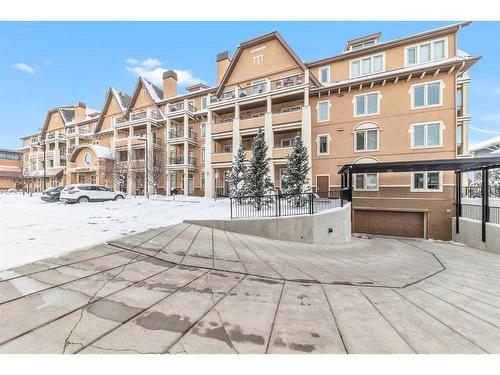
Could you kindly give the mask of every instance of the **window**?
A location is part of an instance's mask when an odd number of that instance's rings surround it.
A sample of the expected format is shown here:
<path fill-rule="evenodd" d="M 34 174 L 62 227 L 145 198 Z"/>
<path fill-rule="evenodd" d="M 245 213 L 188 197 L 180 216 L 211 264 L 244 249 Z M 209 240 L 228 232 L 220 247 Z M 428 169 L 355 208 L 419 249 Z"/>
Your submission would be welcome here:
<path fill-rule="evenodd" d="M 376 42 L 375 40 L 370 40 L 365 42 L 356 44 L 351 46 L 350 49 L 351 50 L 356 50 L 368 47 L 373 45 L 377 43 Z"/>
<path fill-rule="evenodd" d="M 202 123 L 204 124 L 201 124 L 201 138 L 205 138 L 206 134 L 206 123 Z"/>
<path fill-rule="evenodd" d="M 261 79 L 263 80 L 259 80 L 252 82 L 252 87 L 251 85 L 253 95 L 258 94 L 260 94 L 268 91 L 268 81 L 265 79 Z"/>
<path fill-rule="evenodd" d="M 201 155 L 200 153 L 201 162 L 205 162 L 205 148 L 201 148 Z"/>
<path fill-rule="evenodd" d="M 354 132 L 355 146 L 355 151 L 378 151 L 378 147 L 379 129 L 377 125 L 370 123 L 360 125 L 356 128 Z"/>
<path fill-rule="evenodd" d="M 371 115 L 378 114 L 379 112 L 379 98 L 381 97 L 378 92 L 374 93 L 370 93 L 359 95 L 354 95 L 354 115 L 355 117 Z"/>
<path fill-rule="evenodd" d="M 365 174 L 356 174 L 355 179 L 355 189 L 358 190 L 378 190 L 378 175 L 375 173 L 369 173 Z"/>
<path fill-rule="evenodd" d="M 322 102 L 318 102 L 317 109 L 318 113 L 317 114 L 317 120 L 318 122 L 322 122 L 329 121 L 330 119 L 330 101 L 320 101 Z"/>
<path fill-rule="evenodd" d="M 411 191 L 442 191 L 442 177 L 441 172 L 412 172 L 412 178 Z"/>
<path fill-rule="evenodd" d="M 91 179 L 91 184 L 95 184 L 96 182 L 96 177 L 95 175 L 91 175 L 90 181 Z"/>
<path fill-rule="evenodd" d="M 328 66 L 324 67 L 319 68 L 319 79 L 320 83 L 324 84 L 328 84 L 330 81 L 330 67 Z"/>
<path fill-rule="evenodd" d="M 410 90 L 411 96 L 411 109 L 417 109 L 422 108 L 442 105 L 442 91 L 445 85 L 440 81 L 435 81 L 433 82 L 428 82 L 428 83 L 412 85 Z"/>
<path fill-rule="evenodd" d="M 281 139 L 281 147 L 292 147 L 292 139 L 290 138 L 284 138 L 286 139 Z"/>
<path fill-rule="evenodd" d="M 431 123 L 412 124 L 411 129 L 411 136 L 412 140 L 411 147 L 416 148 L 442 147 L 442 131 L 444 127 L 442 126 L 442 122 L 435 122 Z"/>
<path fill-rule="evenodd" d="M 209 97 L 205 96 L 201 98 L 201 109 L 205 109 L 207 108 L 208 98 Z"/>
<path fill-rule="evenodd" d="M 232 145 L 228 144 L 224 145 L 223 146 L 223 153 L 228 153 L 232 152 Z"/>
<path fill-rule="evenodd" d="M 351 60 L 350 67 L 350 77 L 354 78 L 375 73 L 378 73 L 384 71 L 384 53 L 379 54 L 355 60 Z"/>
<path fill-rule="evenodd" d="M 264 56 L 262 55 L 258 55 L 253 57 L 253 64 L 258 66 L 262 64 L 264 60 Z"/>
<path fill-rule="evenodd" d="M 405 50 L 405 66 L 417 64 L 442 59 L 447 57 L 447 43 L 448 41 L 446 37 L 445 39 L 441 39 L 432 41 L 428 41 L 420 44 L 408 47 Z"/>
<path fill-rule="evenodd" d="M 328 155 L 329 153 L 329 149 L 330 137 L 327 133 L 322 135 L 318 135 L 317 142 L 318 152 L 316 152 L 320 155 Z"/>

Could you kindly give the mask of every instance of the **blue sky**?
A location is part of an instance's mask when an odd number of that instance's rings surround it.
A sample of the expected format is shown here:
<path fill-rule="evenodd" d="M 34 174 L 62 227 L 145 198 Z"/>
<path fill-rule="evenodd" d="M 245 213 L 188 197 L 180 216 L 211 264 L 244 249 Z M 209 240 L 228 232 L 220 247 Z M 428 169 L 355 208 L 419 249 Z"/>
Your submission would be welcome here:
<path fill-rule="evenodd" d="M 17 148 L 21 145 L 18 137 L 35 131 L 42 126 L 47 109 L 82 101 L 90 107 L 101 110 L 107 87 L 112 86 L 131 94 L 138 74 L 143 73 L 151 79 L 160 78 L 162 69 L 178 69 L 180 78 L 185 84 L 200 80 L 210 84 L 215 84 L 215 55 L 224 50 L 234 52 L 238 43 L 273 30 L 278 30 L 303 60 L 309 61 L 340 53 L 346 40 L 378 31 L 382 32 L 382 41 L 401 37 L 451 23 L 447 22 L 316 22 L 0 22 L 0 121 L 0 147 Z M 500 40 L 500 22 L 477 22 L 459 32 L 459 48 L 473 55 L 484 56 L 470 71 L 473 80 L 470 93 L 470 101 L 473 127 L 483 129 L 492 133 L 470 129 L 470 140 L 474 143 L 500 134 L 500 50 L 494 41 Z"/>

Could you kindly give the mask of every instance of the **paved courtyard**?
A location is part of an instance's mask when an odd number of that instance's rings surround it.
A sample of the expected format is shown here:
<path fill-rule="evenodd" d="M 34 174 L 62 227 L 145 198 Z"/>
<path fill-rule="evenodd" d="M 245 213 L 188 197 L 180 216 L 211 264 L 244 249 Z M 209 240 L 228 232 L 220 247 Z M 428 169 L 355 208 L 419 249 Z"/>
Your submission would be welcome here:
<path fill-rule="evenodd" d="M 283 242 L 185 224 L 148 231 L 95 247 L 0 272 L 0 353 L 500 353 L 500 256 L 453 244 L 428 241 L 377 237 L 370 239 L 354 238 L 352 244 L 332 247 Z"/>

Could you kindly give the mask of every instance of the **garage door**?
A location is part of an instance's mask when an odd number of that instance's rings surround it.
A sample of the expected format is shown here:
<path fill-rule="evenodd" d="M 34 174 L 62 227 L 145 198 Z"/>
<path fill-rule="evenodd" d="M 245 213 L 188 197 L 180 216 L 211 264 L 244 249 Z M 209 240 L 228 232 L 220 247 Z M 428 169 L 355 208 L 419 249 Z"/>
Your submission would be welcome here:
<path fill-rule="evenodd" d="M 359 233 L 365 233 L 398 236 L 424 238 L 424 213 L 420 212 L 406 212 L 388 211 L 366 210 L 354 210 L 354 232 Z"/>

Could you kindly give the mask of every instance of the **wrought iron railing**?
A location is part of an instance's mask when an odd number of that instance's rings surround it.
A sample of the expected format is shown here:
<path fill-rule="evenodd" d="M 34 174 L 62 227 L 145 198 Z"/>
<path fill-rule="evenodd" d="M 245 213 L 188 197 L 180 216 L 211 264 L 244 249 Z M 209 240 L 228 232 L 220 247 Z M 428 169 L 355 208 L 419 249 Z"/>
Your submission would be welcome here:
<path fill-rule="evenodd" d="M 242 218 L 274 217 L 304 215 L 311 215 L 331 208 L 342 207 L 345 203 L 349 201 L 349 197 L 344 197 L 340 190 L 331 190 L 333 191 L 315 192 L 310 192 L 298 194 L 271 194 L 259 196 L 230 197 L 231 219 Z"/>

